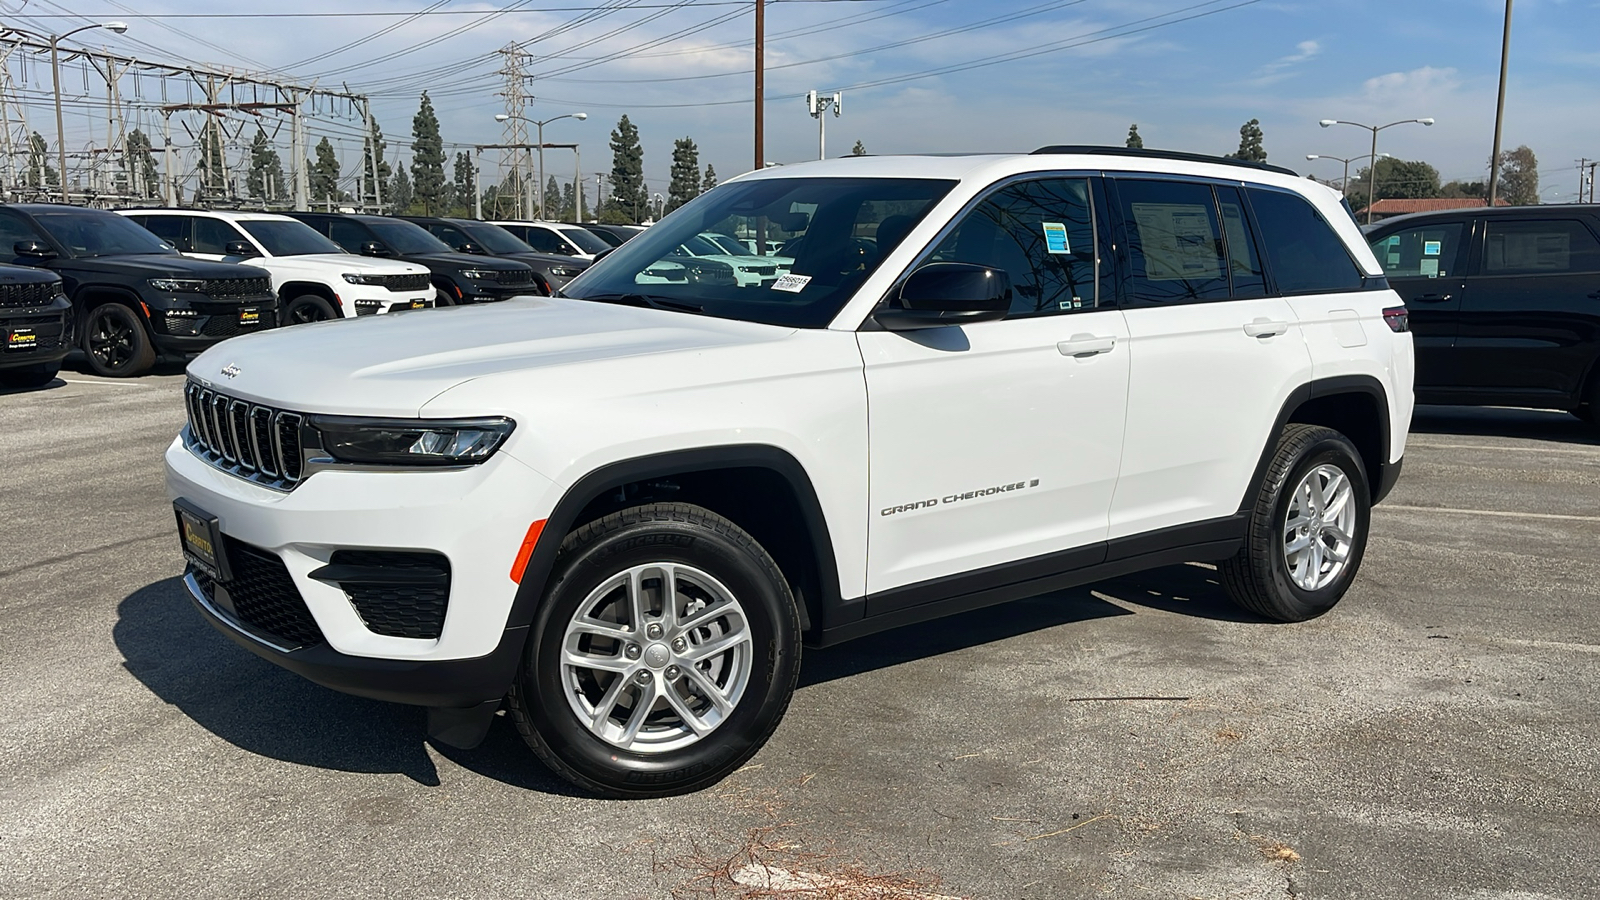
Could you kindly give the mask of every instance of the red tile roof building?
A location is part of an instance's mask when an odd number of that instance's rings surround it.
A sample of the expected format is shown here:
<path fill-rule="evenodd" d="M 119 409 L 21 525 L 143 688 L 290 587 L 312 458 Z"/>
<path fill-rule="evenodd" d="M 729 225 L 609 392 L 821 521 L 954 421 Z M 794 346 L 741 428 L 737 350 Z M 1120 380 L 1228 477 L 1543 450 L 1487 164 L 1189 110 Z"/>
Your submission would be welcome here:
<path fill-rule="evenodd" d="M 1487 206 L 1487 201 L 1482 198 L 1395 198 L 1391 199 L 1380 199 L 1372 208 L 1373 221 L 1399 215 L 1413 213 L 1446 211 L 1460 209 L 1481 208 Z M 1367 211 L 1363 208 L 1356 213 L 1358 221 L 1365 221 Z M 1496 206 L 1501 207 L 1510 205 L 1505 199 L 1497 199 Z"/>

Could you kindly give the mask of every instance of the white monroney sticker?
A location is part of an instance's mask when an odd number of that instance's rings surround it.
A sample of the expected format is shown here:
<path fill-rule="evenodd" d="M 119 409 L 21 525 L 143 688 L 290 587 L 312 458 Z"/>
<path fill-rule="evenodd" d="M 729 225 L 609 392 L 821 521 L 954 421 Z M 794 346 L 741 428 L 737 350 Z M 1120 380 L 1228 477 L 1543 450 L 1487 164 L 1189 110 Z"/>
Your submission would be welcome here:
<path fill-rule="evenodd" d="M 778 277 L 771 285 L 772 290 L 796 293 L 801 292 L 813 278 L 809 276 L 792 274 L 785 274 Z"/>

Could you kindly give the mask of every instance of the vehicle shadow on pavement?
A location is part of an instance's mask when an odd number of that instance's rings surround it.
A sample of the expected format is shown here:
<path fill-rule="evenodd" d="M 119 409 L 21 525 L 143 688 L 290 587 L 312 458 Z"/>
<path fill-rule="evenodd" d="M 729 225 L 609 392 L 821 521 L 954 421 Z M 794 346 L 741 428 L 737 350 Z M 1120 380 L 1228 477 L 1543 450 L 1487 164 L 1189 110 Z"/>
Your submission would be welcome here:
<path fill-rule="evenodd" d="M 297 764 L 357 773 L 400 773 L 423 785 L 439 785 L 438 771 L 424 747 L 425 715 L 422 709 L 349 696 L 322 687 L 258 658 L 215 631 L 195 612 L 180 579 L 174 577 L 140 588 L 121 602 L 112 635 L 127 671 L 162 699 L 219 737 L 250 753 Z"/>
<path fill-rule="evenodd" d="M 1530 438 L 1600 446 L 1600 429 L 1587 423 L 1568 413 L 1554 410 L 1537 410 L 1494 407 L 1434 406 L 1419 406 L 1414 410 L 1410 434 Z"/>

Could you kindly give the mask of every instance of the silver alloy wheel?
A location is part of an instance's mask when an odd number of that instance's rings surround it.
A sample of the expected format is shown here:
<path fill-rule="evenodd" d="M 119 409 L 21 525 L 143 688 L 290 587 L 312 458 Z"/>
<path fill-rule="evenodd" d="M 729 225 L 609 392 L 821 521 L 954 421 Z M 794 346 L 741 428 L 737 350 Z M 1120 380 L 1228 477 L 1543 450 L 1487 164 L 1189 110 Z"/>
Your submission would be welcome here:
<path fill-rule="evenodd" d="M 569 705 L 581 723 L 602 740 L 619 749 L 641 753 L 657 753 L 680 749 L 705 737 L 727 720 L 745 691 L 754 662 L 751 632 L 745 612 L 730 590 L 706 572 L 680 563 L 656 562 L 630 568 L 607 579 L 584 599 L 566 628 L 562 645 L 562 675 Z"/>
<path fill-rule="evenodd" d="M 1330 464 L 1322 464 L 1308 472 L 1291 495 L 1283 529 L 1283 554 L 1291 579 L 1303 590 L 1310 592 L 1324 589 L 1339 576 L 1347 564 L 1356 534 L 1356 506 L 1351 481 L 1341 468 Z"/>

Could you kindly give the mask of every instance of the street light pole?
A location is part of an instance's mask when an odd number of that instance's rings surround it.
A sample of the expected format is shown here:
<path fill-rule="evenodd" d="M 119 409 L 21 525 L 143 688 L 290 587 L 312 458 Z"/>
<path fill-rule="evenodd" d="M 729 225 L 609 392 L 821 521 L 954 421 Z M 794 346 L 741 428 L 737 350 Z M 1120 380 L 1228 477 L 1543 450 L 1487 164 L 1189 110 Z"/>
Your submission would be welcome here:
<path fill-rule="evenodd" d="M 62 203 L 69 203 L 66 175 L 66 155 L 59 66 L 59 41 L 78 33 L 99 28 L 105 28 L 118 34 L 125 33 L 128 26 L 122 22 L 108 22 L 86 25 L 59 35 L 52 35 L 48 37 L 51 53 L 52 78 L 58 149 L 58 176 Z"/>
<path fill-rule="evenodd" d="M 1506 91 L 1509 45 L 1512 16 L 1512 0 L 1506 0 L 1505 16 L 1502 41 L 1502 52 L 1497 105 L 1488 188 L 1488 207 L 1493 208 L 1496 202 L 1498 188 L 1504 106 Z"/>
<path fill-rule="evenodd" d="M 1349 167 L 1352 162 L 1371 157 L 1363 156 L 1345 158 L 1322 154 L 1307 154 L 1306 160 L 1328 159 L 1342 162 L 1344 166 L 1344 172 L 1340 186 L 1341 192 L 1348 193 Z M 1393 158 L 1389 153 L 1378 154 L 1378 158 Z"/>
<path fill-rule="evenodd" d="M 588 119 L 587 113 L 578 113 L 566 114 L 543 120 L 532 120 L 522 116 L 507 114 L 496 114 L 494 118 L 499 122 L 516 119 L 536 126 L 538 151 L 537 194 L 538 201 L 537 216 L 543 217 L 545 212 L 543 152 L 544 146 L 542 131 L 544 125 L 566 118 L 571 118 L 581 121 Z M 532 207 L 534 200 L 534 190 L 530 187 L 525 191 L 529 206 Z M 528 218 L 535 218 L 531 211 Z M 530 170 L 532 164 L 530 159 Z"/>
<path fill-rule="evenodd" d="M 1320 126 L 1326 128 L 1340 123 L 1370 130 L 1371 134 L 1371 167 L 1369 173 L 1369 194 L 1366 213 L 1366 224 L 1372 224 L 1373 207 L 1377 201 L 1377 164 L 1379 157 L 1376 150 L 1377 134 L 1381 130 L 1403 124 L 1421 124 L 1425 126 L 1432 126 L 1436 120 L 1429 118 L 1401 120 L 1380 126 L 1374 126 L 1349 121 L 1326 119 L 1318 121 Z"/>

